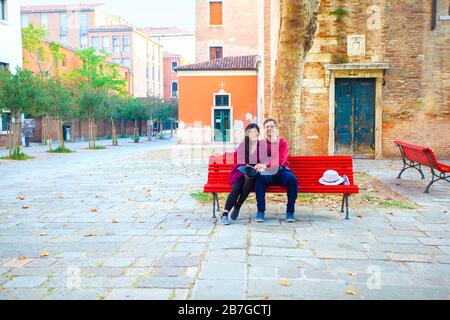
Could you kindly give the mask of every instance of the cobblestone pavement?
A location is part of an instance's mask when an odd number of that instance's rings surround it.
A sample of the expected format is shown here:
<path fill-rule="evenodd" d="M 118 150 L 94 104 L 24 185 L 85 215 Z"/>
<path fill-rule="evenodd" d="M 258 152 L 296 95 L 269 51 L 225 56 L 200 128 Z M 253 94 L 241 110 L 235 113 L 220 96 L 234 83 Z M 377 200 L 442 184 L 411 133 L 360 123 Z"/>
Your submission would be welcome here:
<path fill-rule="evenodd" d="M 201 205 L 189 194 L 201 190 L 206 178 L 206 158 L 214 149 L 177 146 L 171 141 L 147 142 L 136 144 L 121 141 L 122 146 L 95 151 L 84 150 L 85 144 L 69 144 L 77 153 L 65 155 L 49 155 L 36 148 L 32 153 L 37 159 L 23 162 L 0 161 L 0 299 L 395 299 L 448 299 L 450 294 L 450 218 L 448 212 L 449 188 L 443 183 L 436 183 L 430 195 L 423 195 L 423 182 L 413 177 L 399 181 L 394 180 L 402 164 L 398 161 L 387 162 L 391 167 L 377 161 L 356 161 L 356 167 L 384 179 L 423 206 L 420 210 L 365 209 L 351 212 L 351 221 L 345 221 L 341 213 L 318 208 L 297 206 L 298 222 L 287 225 L 283 220 L 284 206 L 276 204 L 269 205 L 266 224 L 253 223 L 254 204 L 246 204 L 239 219 L 230 226 L 219 225 L 211 216 L 211 205 Z M 364 218 L 354 218 L 358 212 Z"/>

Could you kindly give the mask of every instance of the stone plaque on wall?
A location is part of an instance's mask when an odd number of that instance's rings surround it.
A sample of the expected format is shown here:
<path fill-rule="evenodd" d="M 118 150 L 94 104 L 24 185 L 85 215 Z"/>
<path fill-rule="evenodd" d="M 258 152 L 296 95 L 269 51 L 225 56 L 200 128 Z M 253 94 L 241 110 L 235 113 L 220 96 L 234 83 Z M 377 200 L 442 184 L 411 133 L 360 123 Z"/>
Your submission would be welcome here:
<path fill-rule="evenodd" d="M 347 47 L 348 52 L 348 56 L 365 56 L 365 36 L 363 35 L 350 35 L 352 36 L 348 36 Z"/>

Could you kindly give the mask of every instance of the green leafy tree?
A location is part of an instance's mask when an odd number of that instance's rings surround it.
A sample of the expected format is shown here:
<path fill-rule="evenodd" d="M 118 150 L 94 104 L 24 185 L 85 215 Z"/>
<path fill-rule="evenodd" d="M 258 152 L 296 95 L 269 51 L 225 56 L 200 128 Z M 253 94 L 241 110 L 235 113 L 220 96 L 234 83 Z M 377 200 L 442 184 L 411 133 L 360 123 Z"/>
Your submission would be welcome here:
<path fill-rule="evenodd" d="M 63 122 L 74 119 L 75 114 L 75 97 L 72 89 L 67 82 L 62 81 L 58 78 L 51 78 L 46 83 L 46 87 L 48 91 L 45 95 L 47 102 L 47 113 L 52 117 L 56 119 L 58 124 L 58 131 L 59 149 L 63 152 L 66 150 L 65 146 L 63 130 Z"/>
<path fill-rule="evenodd" d="M 126 110 L 125 109 L 126 101 L 129 100 L 125 97 L 110 93 L 108 96 L 108 100 L 105 106 L 105 111 L 106 116 L 111 123 L 112 137 L 112 146 L 118 146 L 117 132 L 116 127 L 116 120 L 124 118 Z"/>
<path fill-rule="evenodd" d="M 148 116 L 148 108 L 146 104 L 146 99 L 140 99 L 128 98 L 125 103 L 124 110 L 124 114 L 127 119 L 134 121 L 134 142 L 139 142 L 140 133 L 137 125 L 139 121 L 146 119 Z"/>
<path fill-rule="evenodd" d="M 115 106 L 111 103 L 110 94 L 124 95 L 126 92 L 126 82 L 120 74 L 117 65 L 111 64 L 104 60 L 108 57 L 103 53 L 97 54 L 93 48 L 77 50 L 77 54 L 80 58 L 82 62 L 82 66 L 80 69 L 73 71 L 70 77 L 76 87 L 79 107 L 78 114 L 80 118 L 88 121 L 89 125 L 89 132 L 88 136 L 89 144 L 89 148 L 95 148 L 96 141 L 97 121 L 104 119 L 114 113 L 107 109 Z M 115 128 L 114 124 L 111 125 Z"/>
<path fill-rule="evenodd" d="M 22 123 L 21 118 L 22 113 L 29 113 L 32 109 L 36 99 L 39 95 L 39 81 L 32 72 L 18 68 L 17 68 L 15 73 L 12 73 L 8 70 L 0 70 L 0 109 L 10 110 L 11 114 L 9 128 L 9 158 L 19 158 L 21 154 L 20 152 L 21 136 Z"/>
<path fill-rule="evenodd" d="M 26 28 L 22 29 L 22 44 L 28 53 L 28 55 L 38 67 L 38 72 L 43 82 L 50 78 L 50 74 L 54 74 L 55 78 L 59 81 L 60 80 L 59 67 L 59 63 L 65 58 L 65 54 L 61 50 L 61 46 L 55 42 L 49 42 L 45 39 L 47 32 L 41 28 L 36 28 L 31 24 Z M 52 148 L 50 126 L 50 112 L 56 108 L 48 105 L 47 100 L 43 97 L 40 101 L 35 107 L 34 114 L 43 118 L 43 122 L 42 139 L 44 144 L 49 143 L 50 151 Z M 59 133 L 62 129 L 62 125 L 59 120 L 60 118 L 56 117 L 56 119 L 61 128 L 59 128 Z M 42 93 L 50 91 L 50 87 L 46 87 Z M 65 95 L 64 91 L 58 90 L 56 92 L 61 93 Z M 56 97 L 54 92 L 53 95 L 53 99 L 60 100 Z M 49 83 L 49 85 L 54 85 L 54 83 Z"/>

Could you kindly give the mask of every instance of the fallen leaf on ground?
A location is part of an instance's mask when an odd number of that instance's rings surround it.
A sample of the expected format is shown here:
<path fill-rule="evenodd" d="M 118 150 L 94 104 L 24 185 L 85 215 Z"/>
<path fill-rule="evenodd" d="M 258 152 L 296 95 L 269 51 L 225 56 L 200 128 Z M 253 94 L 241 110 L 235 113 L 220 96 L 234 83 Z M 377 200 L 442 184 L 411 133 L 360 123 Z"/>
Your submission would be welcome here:
<path fill-rule="evenodd" d="M 84 237 L 94 237 L 98 236 L 94 233 L 90 234 L 85 234 Z"/>
<path fill-rule="evenodd" d="M 146 222 L 144 221 L 138 221 L 139 224 L 144 224 Z"/>
<path fill-rule="evenodd" d="M 269 296 L 265 296 L 261 298 L 263 299 L 261 300 L 269 300 Z"/>
<path fill-rule="evenodd" d="M 49 252 L 46 251 L 42 251 L 40 254 L 41 257 L 44 257 L 49 256 Z"/>
<path fill-rule="evenodd" d="M 113 224 L 117 224 L 119 222 L 117 220 L 113 219 L 112 222 Z"/>
<path fill-rule="evenodd" d="M 92 208 L 91 211 L 92 212 L 96 212 L 99 211 L 95 208 Z"/>
<path fill-rule="evenodd" d="M 28 205 L 27 205 L 22 206 L 23 209 L 28 209 L 32 207 Z"/>
<path fill-rule="evenodd" d="M 363 218 L 363 215 L 359 214 L 357 214 L 356 217 L 359 218 Z"/>
<path fill-rule="evenodd" d="M 352 290 L 347 290 L 345 293 L 349 295 L 351 295 L 356 296 L 357 294 L 357 292 Z"/>
<path fill-rule="evenodd" d="M 62 225 L 62 227 L 67 228 L 68 226 L 69 225 L 66 224 Z"/>
<path fill-rule="evenodd" d="M 280 284 L 284 286 L 289 286 L 290 284 L 288 280 L 282 280 L 281 279 Z"/>
<path fill-rule="evenodd" d="M 62 196 L 58 196 L 58 199 L 64 199 L 64 196 L 60 195 Z"/>
<path fill-rule="evenodd" d="M 27 257 L 25 256 L 24 256 L 17 257 L 19 258 L 17 259 L 22 261 L 27 259 Z"/>
<path fill-rule="evenodd" d="M 23 200 L 26 198 L 24 196 L 20 195 L 16 195 L 16 199 L 19 200 Z"/>
<path fill-rule="evenodd" d="M 356 276 L 357 274 L 357 272 L 349 272 L 348 275 L 352 276 Z"/>
<path fill-rule="evenodd" d="M 46 232 L 44 232 L 39 235 L 41 236 L 46 236 L 49 234 Z"/>

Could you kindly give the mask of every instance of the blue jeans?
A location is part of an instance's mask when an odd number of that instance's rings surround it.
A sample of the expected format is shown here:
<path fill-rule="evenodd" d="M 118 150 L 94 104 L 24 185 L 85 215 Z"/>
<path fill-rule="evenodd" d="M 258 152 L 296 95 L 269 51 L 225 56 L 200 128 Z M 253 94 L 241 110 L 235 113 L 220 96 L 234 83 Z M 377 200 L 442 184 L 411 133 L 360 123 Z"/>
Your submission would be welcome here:
<path fill-rule="evenodd" d="M 287 190 L 287 194 L 288 200 L 286 213 L 295 213 L 295 203 L 297 198 L 298 192 L 298 182 L 296 177 L 290 170 L 283 167 L 280 167 L 279 171 L 273 175 L 263 175 L 259 174 L 256 178 L 255 193 L 256 191 L 257 207 L 259 212 L 264 212 L 266 208 L 265 198 L 266 190 L 269 185 L 277 185 L 284 186 Z"/>

